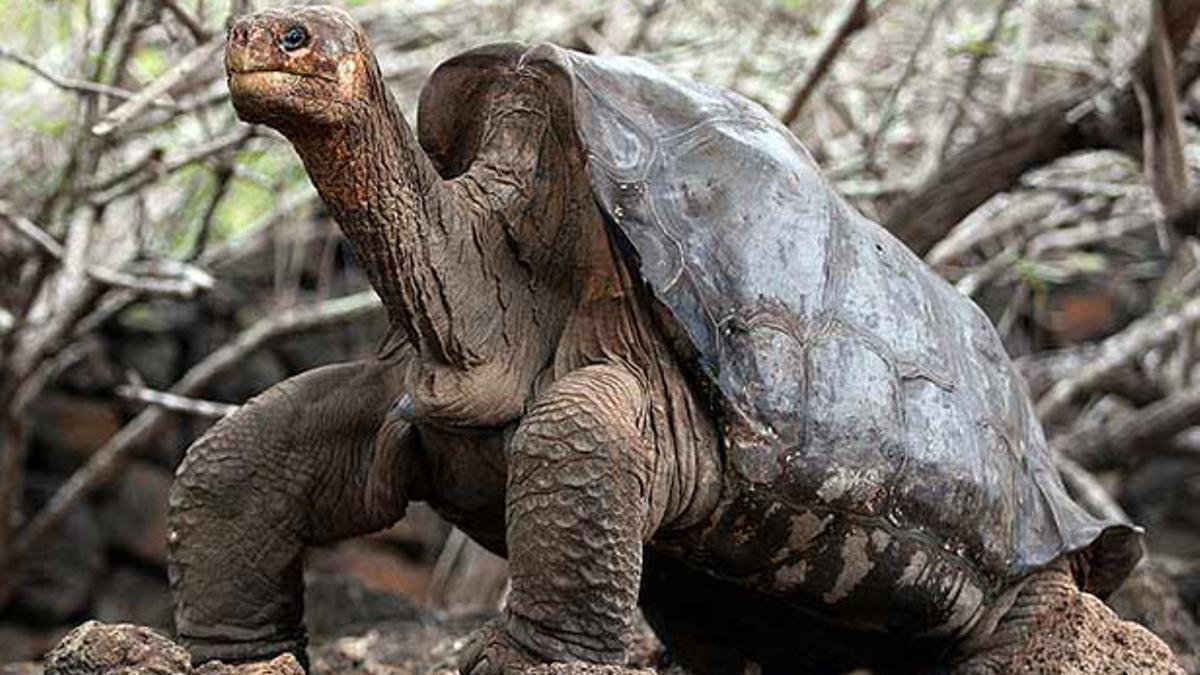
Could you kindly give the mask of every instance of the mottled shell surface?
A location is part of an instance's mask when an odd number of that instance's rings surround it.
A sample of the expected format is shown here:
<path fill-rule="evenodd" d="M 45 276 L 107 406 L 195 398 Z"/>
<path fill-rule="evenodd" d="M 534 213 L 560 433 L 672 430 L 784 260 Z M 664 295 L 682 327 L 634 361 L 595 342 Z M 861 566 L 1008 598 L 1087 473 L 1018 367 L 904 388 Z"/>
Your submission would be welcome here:
<path fill-rule="evenodd" d="M 447 174 L 455 173 L 454 157 L 470 156 L 480 108 L 470 101 L 492 81 L 522 71 L 546 78 L 563 97 L 562 121 L 586 148 L 595 197 L 607 215 L 615 241 L 653 296 L 662 329 L 713 401 L 732 478 L 800 513 L 836 512 L 912 535 L 909 540 L 964 561 L 984 591 L 995 591 L 1066 553 L 1084 552 L 1092 569 L 1087 584 L 1104 593 L 1120 582 L 1141 554 L 1139 531 L 1125 523 L 1094 518 L 1067 495 L 1024 386 L 987 317 L 879 225 L 860 215 L 833 190 L 797 139 L 759 106 L 731 92 L 678 79 L 637 58 L 584 55 L 555 47 L 503 44 L 467 52 L 439 67 L 423 94 L 419 116 L 421 141 Z M 884 580 L 903 578 L 902 559 L 879 571 Z"/>

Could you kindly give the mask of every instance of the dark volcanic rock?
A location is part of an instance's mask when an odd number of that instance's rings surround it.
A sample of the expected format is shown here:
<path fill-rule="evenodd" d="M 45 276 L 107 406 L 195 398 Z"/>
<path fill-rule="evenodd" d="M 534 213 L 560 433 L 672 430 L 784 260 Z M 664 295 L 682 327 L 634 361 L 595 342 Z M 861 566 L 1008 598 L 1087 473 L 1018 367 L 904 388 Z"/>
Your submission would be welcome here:
<path fill-rule="evenodd" d="M 146 563 L 165 568 L 167 561 L 166 551 L 168 496 L 172 481 L 171 472 L 143 462 L 134 462 L 122 469 L 120 476 L 99 509 L 100 519 L 111 546 Z"/>
<path fill-rule="evenodd" d="M 85 504 L 71 510 L 51 535 L 46 538 L 24 568 L 13 599 L 13 607 L 20 616 L 44 624 L 62 623 L 85 609 L 106 566 L 105 545 L 103 533 L 91 508 Z M 56 483 L 36 474 L 30 474 L 28 478 L 31 511 L 41 507 L 57 487 Z"/>
<path fill-rule="evenodd" d="M 69 633 L 47 656 L 45 664 L 45 675 L 93 675 L 97 673 L 109 673 L 125 675 L 175 675 L 191 672 L 190 657 L 186 650 L 150 629 L 128 624 L 109 625 L 90 620 Z"/>
<path fill-rule="evenodd" d="M 149 627 L 173 635 L 173 604 L 170 594 L 166 571 L 128 565 L 115 568 L 107 574 L 97 589 L 92 606 L 93 617 L 103 622 L 131 622 Z"/>
<path fill-rule="evenodd" d="M 69 633 L 48 655 L 45 662 L 45 675 L 305 675 L 297 660 L 290 655 L 283 655 L 269 662 L 233 666 L 217 662 L 207 663 L 196 669 L 192 668 L 189 655 L 185 649 L 150 629 L 129 624 L 105 624 L 90 620 Z"/>

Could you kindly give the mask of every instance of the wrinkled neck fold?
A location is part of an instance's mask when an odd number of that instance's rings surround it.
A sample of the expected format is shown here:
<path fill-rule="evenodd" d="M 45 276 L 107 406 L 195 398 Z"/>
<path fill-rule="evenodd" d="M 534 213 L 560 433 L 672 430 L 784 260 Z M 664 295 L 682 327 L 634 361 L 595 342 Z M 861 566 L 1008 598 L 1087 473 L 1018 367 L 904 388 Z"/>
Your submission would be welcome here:
<path fill-rule="evenodd" d="M 451 192 L 423 150 L 390 93 L 377 77 L 371 89 L 372 101 L 345 123 L 304 133 L 304 129 L 289 134 L 324 202 L 329 206 L 384 304 L 392 324 L 403 329 L 420 353 L 449 364 L 463 367 L 477 358 L 457 339 L 453 318 L 456 312 L 445 289 L 454 285 L 451 278 L 457 265 L 482 265 L 482 260 L 461 260 L 462 256 L 483 255 L 477 250 L 455 252 L 456 265 L 447 265 L 448 250 L 456 240 Z"/>

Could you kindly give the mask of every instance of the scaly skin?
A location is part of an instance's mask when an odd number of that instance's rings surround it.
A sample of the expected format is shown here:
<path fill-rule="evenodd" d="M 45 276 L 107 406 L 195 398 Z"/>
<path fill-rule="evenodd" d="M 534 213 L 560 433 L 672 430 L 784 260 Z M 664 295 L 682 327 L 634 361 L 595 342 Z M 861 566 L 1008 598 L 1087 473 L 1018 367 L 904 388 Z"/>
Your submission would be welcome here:
<path fill-rule="evenodd" d="M 460 667 L 471 675 L 514 673 L 538 664 L 568 661 L 623 665 L 643 575 L 643 551 L 683 561 L 697 551 L 716 551 L 705 570 L 769 569 L 738 543 L 764 525 L 737 507 L 753 490 L 723 474 L 714 425 L 650 316 L 644 288 L 629 277 L 594 200 L 581 147 L 560 124 L 566 114 L 541 71 L 517 66 L 473 99 L 481 124 L 472 160 L 463 172 L 445 180 L 423 152 L 387 89 L 365 38 L 345 13 L 327 7 L 269 10 L 237 20 L 231 30 L 226 59 L 232 99 L 241 119 L 273 126 L 290 140 L 353 247 L 405 344 L 383 359 L 318 369 L 275 387 L 211 429 L 189 452 L 173 491 L 171 568 L 179 632 L 198 659 L 261 660 L 287 650 L 304 659 L 300 559 L 305 546 L 379 530 L 401 517 L 409 500 L 426 499 L 447 518 L 511 561 L 513 587 L 505 617 L 477 634 Z M 1021 583 L 974 626 L 956 675 L 999 672 L 1029 652 L 1036 622 L 1055 615 L 1055 598 L 1080 596 L 1067 572 L 1052 570 Z M 727 621 L 718 626 L 724 646 L 678 644 L 677 655 L 696 672 L 736 672 L 745 653 L 769 672 L 791 672 L 812 661 L 814 672 L 841 672 L 865 659 L 853 639 L 832 650 L 789 635 L 760 651 Z M 822 522 L 797 512 L 783 541 L 767 542 L 787 556 L 801 551 Z M 729 597 L 751 598 L 742 612 L 787 617 L 791 609 L 768 597 L 781 589 L 744 587 Z M 846 579 L 866 574 L 866 534 L 853 531 L 840 551 Z M 683 616 L 676 632 L 683 642 L 707 643 L 708 618 Z M 670 625 L 671 597 L 704 601 L 705 583 L 672 589 L 658 610 Z M 914 672 L 908 653 L 891 664 L 873 654 L 880 672 Z M 837 627 L 823 628 L 816 639 L 836 643 Z M 734 548 L 723 560 L 713 537 Z M 786 630 L 797 623 L 780 619 L 769 629 Z M 722 534 L 719 517 L 732 516 Z"/>
<path fill-rule="evenodd" d="M 1185 675 L 1168 648 L 1148 630 L 1134 623 L 1121 620 L 1097 598 L 1078 589 L 1074 575 L 1064 561 L 1033 574 L 1010 592 L 1011 604 L 998 618 L 995 627 L 985 626 L 974 640 L 968 641 L 960 647 L 966 654 L 951 675 L 1120 675 L 1128 672 L 1146 675 Z"/>
<path fill-rule="evenodd" d="M 417 456 L 415 436 L 407 423 L 386 417 L 400 392 L 399 368 L 411 352 L 406 350 L 392 359 L 349 363 L 315 369 L 276 385 L 212 427 L 190 450 L 179 470 L 170 498 L 170 577 L 177 596 L 176 621 L 178 631 L 199 662 L 212 658 L 234 661 L 266 659 L 287 650 L 304 660 L 301 554 L 307 545 L 352 537 L 385 527 L 402 516 L 409 498 L 404 489 Z"/>
<path fill-rule="evenodd" d="M 261 12 L 233 24 L 226 58 L 234 104 L 243 120 L 271 125 L 288 137 L 358 255 L 394 326 L 411 346 L 389 361 L 338 366 L 338 378 L 305 374 L 258 398 L 196 442 L 180 471 L 173 501 L 173 573 L 181 635 L 200 659 L 249 660 L 288 650 L 303 658 L 299 559 L 304 546 L 383 528 L 401 516 L 408 499 L 422 499 L 513 562 L 514 586 L 506 623 L 479 639 L 481 659 L 466 668 L 480 675 L 528 664 L 568 659 L 622 664 L 637 601 L 642 544 L 662 526 L 680 529 L 704 521 L 721 491 L 714 430 L 645 313 L 603 227 L 574 138 L 561 138 L 549 121 L 556 112 L 537 73 L 513 77 L 486 97 L 486 120 L 474 160 L 463 174 L 444 181 L 417 144 L 358 29 L 337 9 L 315 7 Z M 285 50 L 281 39 L 294 26 L 303 26 L 307 37 Z M 331 401 L 329 411 L 311 409 L 314 400 Z"/>

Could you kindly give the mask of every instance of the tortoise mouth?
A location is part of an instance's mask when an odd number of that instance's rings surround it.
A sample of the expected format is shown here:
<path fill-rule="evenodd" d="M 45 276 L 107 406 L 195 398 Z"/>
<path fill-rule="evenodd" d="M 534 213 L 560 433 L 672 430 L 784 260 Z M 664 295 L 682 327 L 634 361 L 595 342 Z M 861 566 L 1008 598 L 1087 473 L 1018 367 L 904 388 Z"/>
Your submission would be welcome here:
<path fill-rule="evenodd" d="M 318 80 L 337 84 L 335 79 L 325 75 L 313 73 L 304 73 L 287 70 L 271 68 L 251 68 L 241 69 L 231 69 L 228 74 L 231 87 L 244 88 L 242 87 L 258 88 L 264 86 L 273 86 L 293 84 L 307 80 Z"/>

